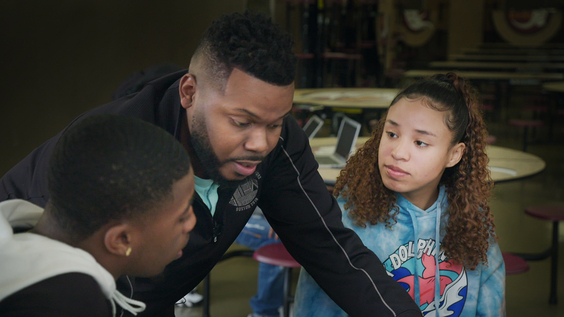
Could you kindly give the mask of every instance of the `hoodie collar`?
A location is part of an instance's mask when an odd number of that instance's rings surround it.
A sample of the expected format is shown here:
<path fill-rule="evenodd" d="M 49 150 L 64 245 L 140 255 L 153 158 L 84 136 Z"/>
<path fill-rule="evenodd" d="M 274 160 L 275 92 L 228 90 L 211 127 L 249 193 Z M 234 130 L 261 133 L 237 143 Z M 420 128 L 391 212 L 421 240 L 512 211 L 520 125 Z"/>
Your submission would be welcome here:
<path fill-rule="evenodd" d="M 23 200 L 15 199 L 5 201 L 0 203 L 0 256 L 3 260 L 0 264 L 0 300 L 29 286 L 53 276 L 72 272 L 76 272 L 90 275 L 97 281 L 103 294 L 111 301 L 114 317 L 116 312 L 116 304 L 135 315 L 145 309 L 145 303 L 125 297 L 117 290 L 114 278 L 106 269 L 99 264 L 91 254 L 83 250 L 38 234 L 30 233 L 13 234 L 13 227 L 30 228 L 36 225 L 43 212 L 42 208 Z"/>
<path fill-rule="evenodd" d="M 445 205 L 447 202 L 447 195 L 445 186 L 440 186 L 439 190 L 439 194 L 437 199 L 428 209 L 424 210 L 416 206 L 399 193 L 396 193 L 396 204 L 400 209 L 400 213 L 407 212 L 412 216 L 417 217 L 429 216 L 437 212 L 440 204 Z"/>

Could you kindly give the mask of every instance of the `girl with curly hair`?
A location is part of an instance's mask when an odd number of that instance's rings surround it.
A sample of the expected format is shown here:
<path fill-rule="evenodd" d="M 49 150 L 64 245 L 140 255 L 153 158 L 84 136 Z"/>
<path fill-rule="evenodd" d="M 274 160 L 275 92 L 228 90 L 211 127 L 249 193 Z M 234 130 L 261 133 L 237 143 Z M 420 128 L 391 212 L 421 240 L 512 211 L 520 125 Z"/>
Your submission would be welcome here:
<path fill-rule="evenodd" d="M 376 253 L 392 278 L 402 285 L 420 307 L 424 316 L 505 316 L 505 267 L 494 230 L 494 224 L 488 201 L 493 183 L 487 166 L 486 141 L 487 132 L 478 107 L 478 93 L 467 81 L 453 73 L 435 75 L 414 83 L 399 93 L 392 102 L 385 118 L 380 121 L 372 136 L 348 161 L 337 180 L 334 192 L 343 211 L 343 224 L 356 232 L 367 247 Z M 296 295 L 295 316 L 342 316 L 346 315 L 319 287 L 307 272 L 302 270 Z"/>

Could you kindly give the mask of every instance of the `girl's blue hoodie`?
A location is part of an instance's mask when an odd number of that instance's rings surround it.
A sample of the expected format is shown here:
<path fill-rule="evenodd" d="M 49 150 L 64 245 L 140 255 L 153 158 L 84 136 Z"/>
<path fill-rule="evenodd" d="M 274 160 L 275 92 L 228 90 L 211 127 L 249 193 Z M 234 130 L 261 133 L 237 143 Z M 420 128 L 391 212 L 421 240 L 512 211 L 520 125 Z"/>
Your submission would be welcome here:
<path fill-rule="evenodd" d="M 451 263 L 444 255 L 439 243 L 443 237 L 448 217 L 446 210 L 448 206 L 446 189 L 442 186 L 437 201 L 425 211 L 419 208 L 397 193 L 397 204 L 399 211 L 396 222 L 390 230 L 382 223 L 364 228 L 355 225 L 343 207 L 345 200 L 338 200 L 343 212 L 343 221 L 346 227 L 353 229 L 359 236 L 367 247 L 379 257 L 391 277 L 403 286 L 419 306 L 424 316 L 432 317 L 439 316 L 465 317 L 474 316 L 505 316 L 505 268 L 501 252 L 496 242 L 491 242 L 487 253 L 488 265 L 479 264 L 475 270 L 467 270 L 462 265 Z M 295 298 L 294 315 L 302 317 L 317 316 L 347 316 L 344 312 L 329 298 L 306 271 L 302 269 Z"/>

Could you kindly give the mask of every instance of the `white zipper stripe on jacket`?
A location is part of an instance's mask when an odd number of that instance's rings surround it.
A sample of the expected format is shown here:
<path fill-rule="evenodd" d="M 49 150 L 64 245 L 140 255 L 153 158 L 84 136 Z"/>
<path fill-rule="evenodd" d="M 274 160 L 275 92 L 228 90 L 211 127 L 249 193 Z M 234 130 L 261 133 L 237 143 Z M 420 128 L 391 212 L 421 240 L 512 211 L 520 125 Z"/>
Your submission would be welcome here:
<path fill-rule="evenodd" d="M 436 218 L 436 225 L 435 240 L 436 238 L 435 247 L 435 266 L 436 264 L 435 273 L 435 294 L 434 299 L 436 314 L 437 317 L 440 317 L 440 286 L 441 288 L 440 279 L 439 261 L 440 243 L 440 220 L 442 212 L 442 201 L 439 200 L 437 213 Z"/>
<path fill-rule="evenodd" d="M 356 267 L 352 262 L 346 251 L 334 236 L 332 232 L 328 227 L 325 221 L 321 215 L 318 209 L 303 187 L 300 180 L 301 175 L 298 169 L 297 169 L 290 156 L 282 145 L 281 147 L 297 174 L 297 178 L 296 179 L 302 191 L 307 198 L 319 217 L 325 228 L 331 236 L 333 240 L 338 246 L 341 250 L 345 256 L 350 266 L 354 269 L 363 272 L 367 277 L 373 286 L 375 290 L 380 298 L 382 302 L 389 310 L 394 316 L 398 316 L 395 312 L 386 302 L 382 296 L 381 293 L 372 278 L 364 269 Z M 284 139 L 281 136 L 280 138 L 283 142 Z"/>

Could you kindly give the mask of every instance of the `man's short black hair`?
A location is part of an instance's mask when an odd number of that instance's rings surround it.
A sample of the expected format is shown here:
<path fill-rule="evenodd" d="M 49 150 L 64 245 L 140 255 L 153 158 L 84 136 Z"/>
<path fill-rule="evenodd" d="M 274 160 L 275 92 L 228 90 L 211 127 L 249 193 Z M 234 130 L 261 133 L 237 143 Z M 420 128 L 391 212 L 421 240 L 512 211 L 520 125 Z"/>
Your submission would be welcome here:
<path fill-rule="evenodd" d="M 161 128 L 136 118 L 107 114 L 88 117 L 71 126 L 60 138 L 54 149 L 47 172 L 48 176 L 48 189 L 51 196 L 47 209 L 67 235 L 79 241 L 90 236 L 104 225 L 113 220 L 133 218 L 143 219 L 145 215 L 158 209 L 163 203 L 172 199 L 172 185 L 187 175 L 190 169 L 190 160 L 182 145 L 171 135 Z"/>
<path fill-rule="evenodd" d="M 289 34 L 285 33 L 279 26 L 273 23 L 270 19 L 259 13 L 248 11 L 244 13 L 235 13 L 223 16 L 212 23 L 203 36 L 195 55 L 204 55 L 209 62 L 208 69 L 215 79 L 226 79 L 235 67 L 252 76 L 268 83 L 280 86 L 290 85 L 295 80 L 296 58 L 292 51 L 293 42 Z"/>

